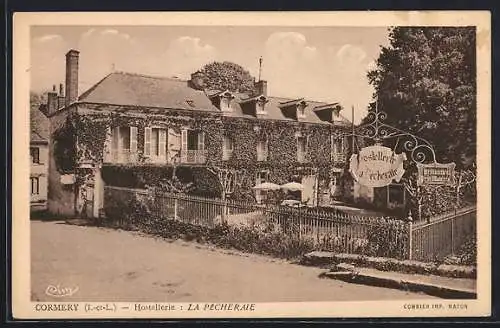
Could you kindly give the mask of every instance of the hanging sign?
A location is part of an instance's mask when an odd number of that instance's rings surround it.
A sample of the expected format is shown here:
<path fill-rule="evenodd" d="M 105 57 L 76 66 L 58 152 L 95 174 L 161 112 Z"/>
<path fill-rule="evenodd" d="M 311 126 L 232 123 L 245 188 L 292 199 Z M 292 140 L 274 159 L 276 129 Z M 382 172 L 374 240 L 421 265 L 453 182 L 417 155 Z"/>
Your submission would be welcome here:
<path fill-rule="evenodd" d="M 418 173 L 417 184 L 418 186 L 429 185 L 455 185 L 455 178 L 454 174 L 455 168 L 455 163 L 439 164 L 441 163 L 434 163 L 430 164 L 417 164 Z"/>
<path fill-rule="evenodd" d="M 394 180 L 399 182 L 404 173 L 403 163 L 406 159 L 406 155 L 404 153 L 400 154 L 395 154 L 392 149 L 384 146 L 377 145 L 366 147 L 360 150 L 359 154 L 352 154 L 350 161 L 350 173 L 357 182 L 365 186 L 372 187 L 383 187 L 388 185 Z"/>

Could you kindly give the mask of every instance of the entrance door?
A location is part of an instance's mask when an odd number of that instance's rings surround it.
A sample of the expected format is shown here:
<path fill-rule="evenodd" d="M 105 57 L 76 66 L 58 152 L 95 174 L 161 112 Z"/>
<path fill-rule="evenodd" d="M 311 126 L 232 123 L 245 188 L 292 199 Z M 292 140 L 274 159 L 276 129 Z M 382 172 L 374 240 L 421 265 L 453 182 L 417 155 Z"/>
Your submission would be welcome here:
<path fill-rule="evenodd" d="M 94 217 L 93 209 L 94 201 L 94 187 L 93 185 L 89 185 L 87 188 L 87 198 L 86 203 L 87 201 L 86 210 L 86 216 L 89 217 Z"/>
<path fill-rule="evenodd" d="M 81 187 L 80 191 L 79 204 L 80 210 L 79 212 L 82 216 L 87 217 L 93 217 L 93 209 L 94 193 L 94 189 L 93 185 L 86 184 Z"/>

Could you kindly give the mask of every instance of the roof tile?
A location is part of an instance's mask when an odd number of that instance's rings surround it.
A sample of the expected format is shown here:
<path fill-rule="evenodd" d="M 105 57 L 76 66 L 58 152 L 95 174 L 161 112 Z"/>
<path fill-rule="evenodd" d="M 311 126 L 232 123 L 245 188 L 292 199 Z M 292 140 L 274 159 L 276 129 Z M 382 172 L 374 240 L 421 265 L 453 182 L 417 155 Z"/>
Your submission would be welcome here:
<path fill-rule="evenodd" d="M 199 91 L 189 87 L 187 81 L 174 78 L 154 77 L 136 74 L 116 72 L 110 74 L 103 79 L 86 92 L 79 97 L 80 102 L 103 103 L 121 105 L 151 107 L 197 110 L 217 111 L 203 91 Z"/>

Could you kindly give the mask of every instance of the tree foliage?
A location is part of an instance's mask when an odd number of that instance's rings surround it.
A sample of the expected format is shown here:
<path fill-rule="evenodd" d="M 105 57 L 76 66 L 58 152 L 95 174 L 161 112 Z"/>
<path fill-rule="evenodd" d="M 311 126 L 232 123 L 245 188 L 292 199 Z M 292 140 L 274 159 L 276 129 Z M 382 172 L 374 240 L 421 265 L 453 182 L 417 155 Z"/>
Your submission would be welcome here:
<path fill-rule="evenodd" d="M 37 109 L 41 106 L 40 105 L 48 103 L 47 102 L 47 92 L 39 93 L 32 91 L 30 91 L 30 108 L 33 109 Z"/>
<path fill-rule="evenodd" d="M 375 95 L 378 99 L 378 108 L 389 115 L 385 122 L 426 139 L 433 144 L 438 162 L 456 162 L 458 168 L 469 168 L 476 160 L 476 73 L 475 28 L 465 27 L 433 27 L 429 28 L 407 27 L 396 27 L 391 29 L 389 34 L 390 44 L 386 47 L 382 47 L 380 55 L 376 63 L 376 68 L 368 73 L 369 82 L 375 87 Z M 370 105 L 370 111 L 375 110 L 375 102 Z"/>
<path fill-rule="evenodd" d="M 255 78 L 251 76 L 249 72 L 239 65 L 231 62 L 223 61 L 225 62 L 213 62 L 206 65 L 199 71 L 203 74 L 203 80 L 205 88 L 209 89 L 222 91 L 227 90 L 235 92 L 237 91 L 241 92 L 252 93 L 254 89 L 254 84 Z"/>

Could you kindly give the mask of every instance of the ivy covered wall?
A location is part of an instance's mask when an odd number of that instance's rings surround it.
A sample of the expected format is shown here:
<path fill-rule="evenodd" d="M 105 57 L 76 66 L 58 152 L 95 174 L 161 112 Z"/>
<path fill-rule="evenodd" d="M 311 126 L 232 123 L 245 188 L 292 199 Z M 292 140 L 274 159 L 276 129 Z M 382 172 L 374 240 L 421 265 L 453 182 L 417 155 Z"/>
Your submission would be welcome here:
<path fill-rule="evenodd" d="M 75 163 L 79 165 L 84 164 L 102 164 L 106 149 L 105 145 L 110 139 L 109 132 L 111 128 L 121 126 L 137 126 L 137 164 L 105 164 L 102 174 L 105 184 L 135 187 L 151 186 L 163 179 L 172 176 L 172 168 L 167 164 L 162 168 L 158 168 L 158 164 L 150 165 L 144 156 L 144 143 L 145 127 L 153 127 L 173 129 L 180 133 L 182 128 L 204 131 L 205 140 L 206 162 L 203 166 L 193 166 L 175 171 L 183 182 L 192 182 L 198 185 L 195 192 L 204 196 L 220 195 L 221 189 L 214 171 L 206 168 L 214 168 L 234 171 L 236 175 L 234 187 L 229 197 L 240 200 L 254 200 L 255 193 L 252 188 L 255 184 L 258 171 L 265 170 L 269 172 L 269 181 L 279 184 L 290 182 L 294 177 L 308 175 L 318 174 L 320 186 L 326 187 L 331 176 L 331 134 L 338 128 L 325 124 L 311 124 L 300 122 L 228 117 L 222 116 L 221 113 L 179 110 L 164 110 L 107 105 L 79 104 L 78 111 L 71 116 L 72 129 L 76 143 Z M 304 164 L 297 161 L 297 135 L 307 138 L 307 155 Z M 233 151 L 231 159 L 224 161 L 222 157 L 223 138 L 225 134 L 233 140 Z M 268 140 L 268 161 L 257 162 L 257 144 L 259 140 Z M 189 174 L 182 171 L 190 170 Z"/>
<path fill-rule="evenodd" d="M 75 196 L 76 190 L 73 184 L 61 184 L 61 176 L 65 174 L 70 174 L 74 173 L 76 159 L 75 140 L 75 133 L 73 121 L 76 114 L 76 106 L 63 111 L 59 112 L 49 118 L 50 124 L 48 179 L 48 196 L 47 206 L 49 211 L 54 214 L 63 215 L 73 215 L 75 212 Z"/>
<path fill-rule="evenodd" d="M 87 105 L 79 109 L 76 121 L 76 132 L 78 140 L 78 161 L 85 162 L 102 163 L 105 152 L 105 143 L 108 138 L 109 128 L 137 126 L 137 147 L 139 163 L 147 163 L 144 154 L 144 143 L 145 127 L 155 127 L 175 130 L 179 133 L 184 128 L 205 132 L 205 144 L 207 165 L 216 165 L 220 160 L 222 153 L 222 138 L 221 134 L 222 124 L 220 116 L 215 113 L 196 111 L 163 110 L 159 113 L 149 112 L 144 113 L 134 112 L 119 112 L 130 108 L 115 106 L 107 106 L 104 111 L 96 105 Z"/>

